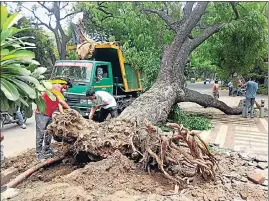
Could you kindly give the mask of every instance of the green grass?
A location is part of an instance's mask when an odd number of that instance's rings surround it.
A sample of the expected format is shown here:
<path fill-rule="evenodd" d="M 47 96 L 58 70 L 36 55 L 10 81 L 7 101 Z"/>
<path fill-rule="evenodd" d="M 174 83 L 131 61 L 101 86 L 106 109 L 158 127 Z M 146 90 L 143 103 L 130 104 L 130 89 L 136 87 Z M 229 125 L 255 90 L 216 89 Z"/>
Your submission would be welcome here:
<path fill-rule="evenodd" d="M 260 85 L 257 92 L 259 94 L 268 95 L 268 88 L 263 85 Z"/>
<path fill-rule="evenodd" d="M 185 127 L 191 130 L 208 130 L 212 127 L 211 122 L 203 117 L 203 116 L 195 114 L 188 114 L 183 111 L 177 106 L 177 105 L 173 107 L 171 112 L 169 116 L 169 120 L 170 119 L 175 123 L 181 124 Z M 166 130 L 170 129 L 165 126 L 162 126 L 161 128 Z"/>

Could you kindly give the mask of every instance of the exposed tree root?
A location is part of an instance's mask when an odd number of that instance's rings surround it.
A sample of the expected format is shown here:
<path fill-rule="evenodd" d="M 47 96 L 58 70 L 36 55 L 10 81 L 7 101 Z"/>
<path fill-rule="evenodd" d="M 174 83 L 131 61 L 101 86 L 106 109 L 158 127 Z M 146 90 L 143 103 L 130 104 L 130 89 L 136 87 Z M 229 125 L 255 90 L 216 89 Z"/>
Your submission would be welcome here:
<path fill-rule="evenodd" d="M 66 157 L 64 155 L 49 159 L 41 163 L 39 163 L 33 167 L 27 170 L 19 175 L 14 179 L 9 182 L 10 183 L 6 184 L 7 188 L 14 188 L 24 180 L 32 174 L 41 168 L 49 165 L 58 161 L 60 161 Z"/>
<path fill-rule="evenodd" d="M 85 151 L 92 155 L 96 156 L 102 159 L 112 154 L 117 150 L 131 159 L 135 160 L 140 168 L 149 172 L 159 170 L 163 173 L 165 177 L 180 185 L 183 188 L 192 181 L 194 176 L 198 174 L 202 175 L 206 180 L 211 179 L 215 179 L 216 174 L 215 171 L 217 163 L 215 157 L 211 154 L 203 140 L 195 133 L 186 129 L 181 125 L 170 123 L 167 125 L 175 129 L 174 135 L 169 137 L 159 128 L 152 125 L 148 122 L 145 122 L 145 127 L 138 126 L 136 122 L 132 122 L 114 119 L 103 123 L 97 123 L 83 118 L 80 114 L 73 110 L 66 113 L 60 114 L 54 118 L 52 124 L 48 126 L 48 134 L 53 134 L 57 139 L 61 139 L 64 143 L 68 142 L 69 149 L 75 153 L 81 151 Z"/>

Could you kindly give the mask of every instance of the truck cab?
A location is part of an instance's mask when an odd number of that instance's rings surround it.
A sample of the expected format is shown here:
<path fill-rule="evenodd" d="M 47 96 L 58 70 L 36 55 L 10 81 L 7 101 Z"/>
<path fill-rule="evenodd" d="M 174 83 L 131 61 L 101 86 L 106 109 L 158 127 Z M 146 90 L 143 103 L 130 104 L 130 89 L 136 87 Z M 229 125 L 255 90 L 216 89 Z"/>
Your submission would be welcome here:
<path fill-rule="evenodd" d="M 138 95 L 142 88 L 139 71 L 134 69 L 131 65 L 125 63 L 123 57 L 122 53 L 119 47 L 115 45 L 110 45 L 105 44 L 101 45 L 96 45 L 91 59 L 87 60 L 57 60 L 52 71 L 50 82 L 53 83 L 57 83 L 57 79 L 70 79 L 74 86 L 64 93 L 64 97 L 71 108 L 77 110 L 84 116 L 88 116 L 91 106 L 91 101 L 86 98 L 86 92 L 90 87 L 95 91 L 106 91 L 114 96 L 118 105 L 118 112 L 120 112 L 132 102 Z"/>

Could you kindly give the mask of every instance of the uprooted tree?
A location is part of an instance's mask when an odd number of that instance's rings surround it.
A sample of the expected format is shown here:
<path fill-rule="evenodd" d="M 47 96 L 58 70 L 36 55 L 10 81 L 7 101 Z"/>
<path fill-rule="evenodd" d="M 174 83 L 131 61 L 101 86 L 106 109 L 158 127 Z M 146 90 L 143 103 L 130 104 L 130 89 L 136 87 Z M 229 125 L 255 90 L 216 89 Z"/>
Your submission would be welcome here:
<path fill-rule="evenodd" d="M 67 145 L 64 149 L 75 155 L 80 152 L 86 152 L 92 162 L 104 159 L 111 155 L 116 151 L 120 151 L 122 154 L 135 161 L 141 169 L 150 172 L 159 169 L 167 179 L 179 184 L 183 188 L 192 181 L 195 176 L 200 175 L 206 180 L 215 179 L 217 167 L 217 160 L 210 152 L 205 142 L 194 132 L 188 130 L 181 125 L 170 123 L 166 124 L 175 130 L 173 135 L 169 136 L 159 128 L 154 126 L 150 122 L 145 121 L 144 126 L 138 125 L 136 121 L 122 121 L 115 119 L 102 123 L 96 123 L 90 120 L 84 119 L 76 110 L 71 110 L 64 114 L 60 114 L 54 117 L 53 121 L 47 128 L 48 134 L 54 135 L 54 139 L 59 139 L 65 141 Z"/>
<path fill-rule="evenodd" d="M 142 8 L 144 11 L 156 14 L 165 21 L 168 27 L 174 31 L 174 38 L 171 44 L 166 46 L 164 49 L 162 57 L 160 70 L 156 81 L 151 88 L 138 98 L 128 107 L 124 110 L 120 116 L 121 119 L 135 119 L 143 121 L 145 118 L 155 124 L 165 121 L 173 105 L 179 102 L 194 102 L 205 107 L 213 107 L 219 109 L 227 114 L 240 114 L 240 108 L 231 108 L 221 101 L 219 101 L 210 96 L 185 88 L 184 87 L 185 80 L 184 71 L 189 56 L 193 50 L 215 33 L 221 30 L 223 26 L 230 22 L 224 22 L 208 25 L 201 25 L 200 21 L 204 14 L 208 5 L 208 2 L 187 2 L 183 10 L 183 16 L 175 22 L 166 9 L 158 10 L 147 8 Z M 236 11 L 236 5 L 232 6 Z M 203 27 L 200 29 L 196 28 L 198 27 Z M 193 35 L 194 30 L 196 36 Z"/>
<path fill-rule="evenodd" d="M 112 154 L 117 150 L 139 164 L 140 168 L 149 172 L 158 169 L 163 173 L 165 177 L 179 184 L 183 187 L 191 181 L 197 174 L 202 175 L 204 179 L 215 179 L 217 167 L 217 160 L 210 152 L 205 142 L 194 132 L 187 129 L 182 125 L 171 123 L 166 124 L 175 131 L 172 135 L 164 132 L 155 125 L 161 122 L 165 122 L 172 106 L 181 101 L 188 101 L 195 102 L 205 107 L 215 107 L 229 114 L 235 114 L 241 111 L 238 109 L 229 108 L 226 104 L 211 97 L 188 89 L 184 89 L 184 70 L 189 54 L 205 40 L 215 33 L 220 30 L 223 24 L 215 24 L 205 29 L 196 37 L 191 36 L 192 31 L 203 15 L 209 2 L 200 2 L 196 4 L 193 2 L 187 2 L 184 10 L 184 14 L 182 19 L 176 22 L 171 21 L 166 12 L 149 9 L 143 9 L 146 11 L 158 14 L 175 32 L 175 36 L 172 44 L 166 47 L 163 54 L 160 71 L 157 79 L 154 85 L 147 91 L 139 97 L 128 107 L 123 112 L 118 118 L 100 124 L 83 118 L 78 112 L 71 110 L 64 114 L 60 114 L 54 117 L 53 122 L 48 127 L 48 133 L 53 134 L 55 139 L 66 141 L 68 149 L 72 153 L 87 152 L 91 160 L 101 160 Z M 185 169 L 189 170 L 186 172 L 182 171 Z"/>

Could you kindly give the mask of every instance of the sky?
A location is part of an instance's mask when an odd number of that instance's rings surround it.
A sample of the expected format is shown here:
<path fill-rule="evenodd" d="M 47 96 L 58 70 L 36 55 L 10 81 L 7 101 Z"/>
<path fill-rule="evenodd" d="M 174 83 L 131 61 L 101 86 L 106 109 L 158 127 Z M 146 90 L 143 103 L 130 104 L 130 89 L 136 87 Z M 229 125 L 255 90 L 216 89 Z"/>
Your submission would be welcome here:
<path fill-rule="evenodd" d="M 43 22 L 47 23 L 49 20 L 49 18 L 47 14 L 46 15 L 46 11 L 44 8 L 38 8 L 35 13 L 36 13 L 37 17 L 39 17 Z M 35 16 L 30 12 L 30 11 L 25 8 L 22 7 L 21 14 L 28 18 L 33 17 Z M 30 9 L 34 6 L 38 6 L 39 7 L 39 4 L 36 2 L 21 2 L 24 7 L 26 7 Z M 13 12 L 17 7 L 17 6 L 16 2 L 7 2 L 8 7 L 9 11 L 11 9 Z M 62 25 L 65 29 L 67 27 L 69 23 L 68 24 L 68 19 L 62 21 Z M 61 16 L 65 16 L 66 12 L 67 12 L 66 10 L 62 10 L 61 12 Z M 51 23 L 54 28 L 55 25 L 55 19 L 52 19 Z M 73 2 L 69 5 L 68 4 L 67 9 L 71 9 L 71 5 Z M 47 31 L 49 31 L 45 26 L 41 26 Z"/>

